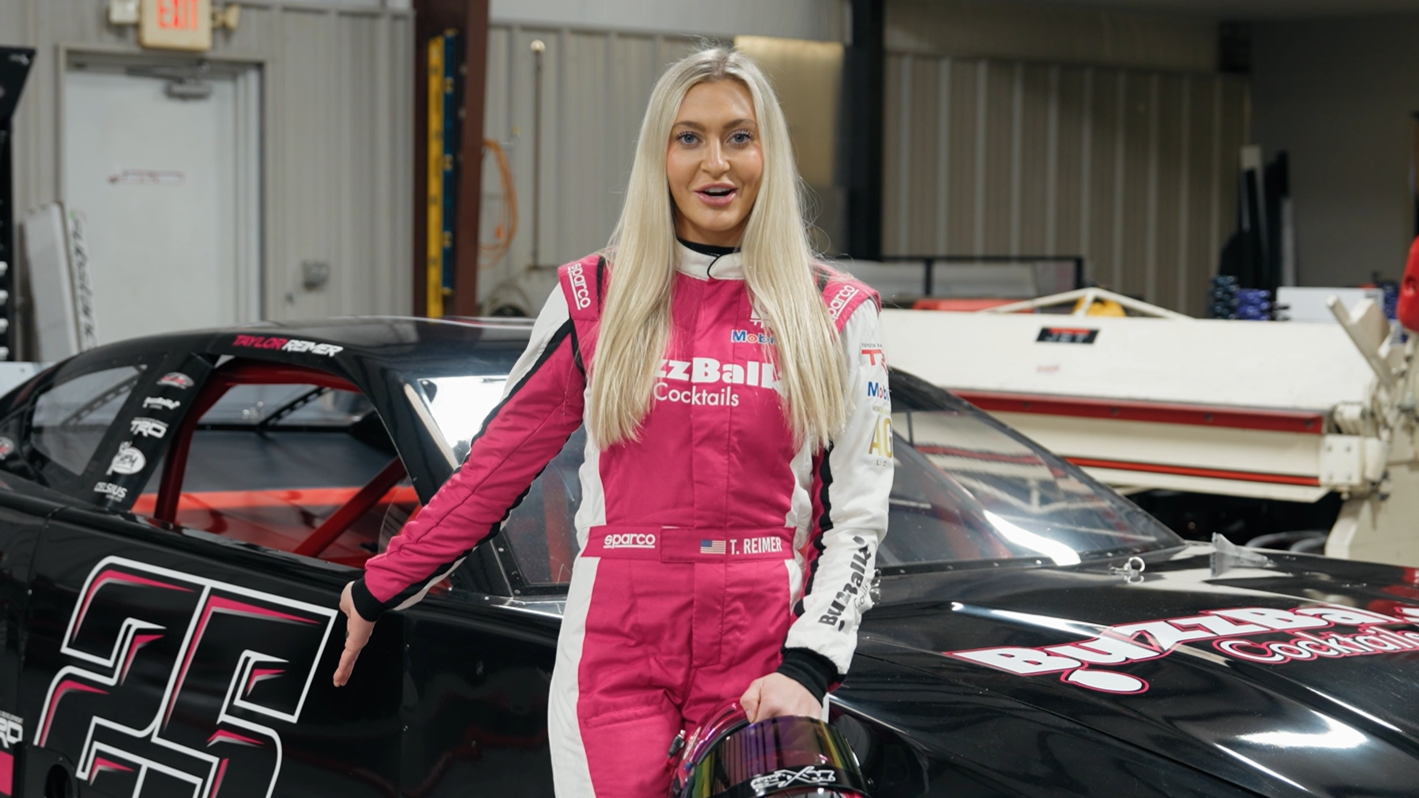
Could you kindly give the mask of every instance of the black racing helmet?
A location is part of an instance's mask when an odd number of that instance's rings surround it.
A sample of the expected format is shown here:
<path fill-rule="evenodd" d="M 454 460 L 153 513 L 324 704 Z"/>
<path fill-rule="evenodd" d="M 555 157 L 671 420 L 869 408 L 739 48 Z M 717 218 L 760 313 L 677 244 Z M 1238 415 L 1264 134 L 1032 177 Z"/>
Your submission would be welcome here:
<path fill-rule="evenodd" d="M 675 766 L 671 798 L 754 798 L 802 796 L 869 798 L 856 757 L 839 731 L 814 717 L 779 717 L 751 723 L 737 702 L 732 702 L 711 716 L 686 742 Z"/>

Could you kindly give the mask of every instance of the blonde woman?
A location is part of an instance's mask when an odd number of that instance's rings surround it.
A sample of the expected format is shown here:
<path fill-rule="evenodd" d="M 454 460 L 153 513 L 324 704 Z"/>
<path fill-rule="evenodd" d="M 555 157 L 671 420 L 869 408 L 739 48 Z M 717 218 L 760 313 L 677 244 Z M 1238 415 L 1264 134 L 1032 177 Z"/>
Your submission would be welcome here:
<path fill-rule="evenodd" d="M 730 49 L 705 49 L 671 66 L 656 85 L 643 123 L 622 216 L 605 252 L 561 267 L 560 280 L 534 326 L 531 344 L 513 370 L 505 399 L 487 420 L 464 465 L 341 598 L 350 633 L 334 682 L 343 685 L 380 612 L 410 604 L 498 527 L 527 487 L 582 423 L 588 431 L 577 525 L 580 551 L 573 570 L 551 686 L 549 730 L 557 795 L 660 798 L 669 791 L 669 744 L 728 699 L 739 698 L 751 719 L 822 713 L 825 692 L 847 672 L 886 520 L 892 473 L 890 417 L 875 298 L 868 287 L 815 263 L 807 242 L 787 125 L 770 85 L 754 62 Z"/>

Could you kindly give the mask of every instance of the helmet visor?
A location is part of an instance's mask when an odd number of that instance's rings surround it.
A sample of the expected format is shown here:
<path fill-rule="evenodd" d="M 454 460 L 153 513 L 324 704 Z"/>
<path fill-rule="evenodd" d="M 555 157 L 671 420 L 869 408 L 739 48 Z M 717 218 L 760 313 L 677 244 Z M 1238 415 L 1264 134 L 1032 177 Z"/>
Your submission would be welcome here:
<path fill-rule="evenodd" d="M 751 724 L 728 735 L 701 756 L 688 773 L 682 795 L 686 798 L 762 798 L 766 796 L 820 795 L 866 796 L 865 784 L 854 755 L 838 730 L 815 719 L 803 717 L 779 717 Z"/>

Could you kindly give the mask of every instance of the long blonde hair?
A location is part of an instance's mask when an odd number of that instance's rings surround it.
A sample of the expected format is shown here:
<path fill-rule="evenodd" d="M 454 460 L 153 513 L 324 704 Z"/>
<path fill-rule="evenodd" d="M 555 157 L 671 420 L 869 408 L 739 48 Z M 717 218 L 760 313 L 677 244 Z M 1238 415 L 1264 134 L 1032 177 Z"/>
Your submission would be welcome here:
<path fill-rule="evenodd" d="M 734 79 L 749 89 L 757 119 L 765 167 L 741 244 L 746 284 L 766 328 L 777 340 L 771 356 L 777 367 L 786 420 L 799 445 L 826 446 L 845 421 L 845 363 L 838 336 L 816 285 L 813 255 L 801 209 L 800 181 L 784 116 L 769 81 L 750 58 L 732 49 L 716 47 L 699 50 L 668 68 L 656 83 L 643 121 L 622 213 L 605 252 L 612 267 L 591 372 L 586 424 L 594 440 L 603 447 L 638 438 L 640 424 L 648 411 L 669 338 L 676 241 L 673 203 L 668 189 L 666 155 L 670 134 L 683 99 L 691 87 L 701 82 Z"/>

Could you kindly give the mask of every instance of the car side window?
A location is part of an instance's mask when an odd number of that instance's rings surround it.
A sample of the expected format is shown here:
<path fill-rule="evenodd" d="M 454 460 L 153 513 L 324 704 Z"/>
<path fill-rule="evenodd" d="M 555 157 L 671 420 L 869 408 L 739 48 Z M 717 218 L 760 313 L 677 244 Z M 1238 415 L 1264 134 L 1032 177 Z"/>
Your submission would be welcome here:
<path fill-rule="evenodd" d="M 575 516 L 581 501 L 581 485 L 578 472 L 583 460 L 586 443 L 585 428 L 576 431 L 530 487 L 523 499 L 509 515 L 502 533 L 512 551 L 522 583 L 535 587 L 565 586 L 570 582 L 571 568 L 579 549 L 575 525 Z"/>
<path fill-rule="evenodd" d="M 44 459 L 34 464 L 42 470 L 51 463 L 76 476 L 82 473 L 97 450 L 104 436 L 142 375 L 142 366 L 121 366 L 87 373 L 52 386 L 36 398 L 31 423 L 30 440 L 34 449 Z"/>
<path fill-rule="evenodd" d="M 362 394 L 307 384 L 244 384 L 231 387 L 197 422 L 188 439 L 186 465 L 170 521 L 186 527 L 261 546 L 357 567 L 381 550 L 419 508 L 418 498 L 372 405 Z M 158 469 L 132 508 L 137 515 L 159 517 L 164 513 L 159 498 L 165 469 Z"/>

